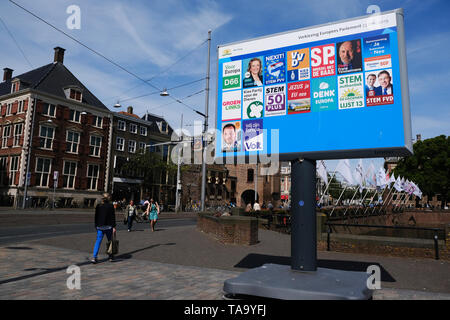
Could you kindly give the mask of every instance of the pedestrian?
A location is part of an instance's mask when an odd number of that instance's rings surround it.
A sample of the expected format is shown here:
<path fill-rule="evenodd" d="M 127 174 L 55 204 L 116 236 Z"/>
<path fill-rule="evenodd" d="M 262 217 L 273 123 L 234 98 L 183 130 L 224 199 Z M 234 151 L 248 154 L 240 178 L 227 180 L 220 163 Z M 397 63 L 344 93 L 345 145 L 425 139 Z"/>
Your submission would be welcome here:
<path fill-rule="evenodd" d="M 153 199 L 154 198 L 150 199 L 150 203 L 147 208 L 147 215 L 149 215 L 150 227 L 151 225 L 152 232 L 154 232 L 156 230 L 154 229 L 158 218 L 158 215 L 160 211 L 158 203 L 153 200 Z"/>
<path fill-rule="evenodd" d="M 132 228 L 133 219 L 134 219 L 137 213 L 137 210 L 133 200 L 130 200 L 130 202 L 127 206 L 125 210 L 124 217 L 125 220 L 127 220 L 128 228 L 128 232 L 130 232 Z"/>
<path fill-rule="evenodd" d="M 108 241 L 112 241 L 112 236 L 116 234 L 116 228 L 115 211 L 109 193 L 103 193 L 102 203 L 97 205 L 95 211 L 95 226 L 97 233 L 97 237 L 93 252 L 93 257 L 90 261 L 93 263 L 98 263 L 98 254 L 101 243 L 105 234 L 106 234 Z M 109 254 L 109 260 L 111 261 L 114 259 L 113 254 Z"/>

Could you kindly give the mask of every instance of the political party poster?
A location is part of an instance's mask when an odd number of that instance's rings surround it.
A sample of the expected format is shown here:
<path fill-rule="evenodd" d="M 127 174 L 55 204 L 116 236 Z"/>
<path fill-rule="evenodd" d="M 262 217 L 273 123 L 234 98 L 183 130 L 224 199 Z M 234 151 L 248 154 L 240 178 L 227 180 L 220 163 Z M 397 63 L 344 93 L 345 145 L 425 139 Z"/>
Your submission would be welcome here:
<path fill-rule="evenodd" d="M 264 76 L 265 80 L 265 85 L 270 85 L 285 82 L 286 69 L 285 60 L 285 53 L 276 54 L 265 56 Z"/>
<path fill-rule="evenodd" d="M 338 76 L 338 85 L 339 105 L 339 109 L 344 109 L 359 108 L 364 106 L 364 98 L 363 77 L 362 73 Z"/>
<path fill-rule="evenodd" d="M 401 8 L 374 15 L 370 15 L 243 40 L 238 38 L 235 42 L 217 46 L 217 82 L 215 122 L 217 130 L 215 156 L 219 162 L 231 157 L 247 162 L 253 152 L 286 161 L 303 157 L 310 159 L 368 158 L 388 156 L 407 156 L 412 153 L 411 122 L 405 40 L 404 12 Z M 236 138 L 236 145 L 231 144 L 232 133 L 231 126 L 227 127 L 227 143 L 221 130 L 229 122 L 241 127 L 241 139 Z M 262 144 L 257 136 L 263 126 L 265 132 Z M 228 151 L 222 151 L 222 143 Z M 231 152 L 239 147 L 241 151 Z"/>
<path fill-rule="evenodd" d="M 241 150 L 241 121 L 234 121 L 232 122 L 226 122 L 222 123 L 222 152 L 236 152 Z"/>
<path fill-rule="evenodd" d="M 269 86 L 265 88 L 265 112 L 264 116 L 266 117 L 275 116 L 286 115 L 286 85 L 282 84 L 284 85 L 279 85 Z"/>
<path fill-rule="evenodd" d="M 259 88 L 255 88 L 247 89 L 243 90 L 243 99 L 242 97 L 243 105 L 243 119 L 261 118 L 263 115 L 263 88 L 261 87 Z"/>
<path fill-rule="evenodd" d="M 328 110 L 338 110 L 338 100 L 337 91 L 335 77 L 325 77 L 321 78 L 311 79 L 311 108 L 312 112 L 316 112 Z"/>
<path fill-rule="evenodd" d="M 243 60 L 243 74 L 244 72 L 243 81 L 243 88 L 247 88 L 259 86 L 263 86 L 263 56 L 259 57 L 255 57 L 246 59 Z"/>
<path fill-rule="evenodd" d="M 241 119 L 241 90 L 231 91 L 223 92 L 222 99 L 222 121 L 237 120 Z"/>
<path fill-rule="evenodd" d="M 362 71 L 362 63 L 361 40 L 359 39 L 355 40 L 351 40 L 337 43 L 336 47 L 337 49 L 337 64 L 338 64 L 337 68 L 338 74 L 343 74 L 353 72 L 358 72 Z"/>
<path fill-rule="evenodd" d="M 310 89 L 310 81 L 301 81 L 303 82 L 288 83 L 288 114 L 294 114 L 301 113 L 310 112 L 311 108 Z"/>
<path fill-rule="evenodd" d="M 392 69 L 385 69 L 387 70 L 371 71 L 365 73 L 366 81 L 365 89 L 366 93 L 366 102 L 367 106 L 372 106 L 394 104 L 393 83 Z"/>
<path fill-rule="evenodd" d="M 311 69 L 312 77 L 314 78 L 318 77 L 331 76 L 336 74 L 335 65 L 335 48 L 334 44 L 328 44 L 311 48 Z"/>
<path fill-rule="evenodd" d="M 247 120 L 243 121 L 243 139 L 244 147 L 245 151 L 259 151 L 263 150 L 263 119 L 256 119 L 254 120 Z"/>
<path fill-rule="evenodd" d="M 308 80 L 310 77 L 310 61 L 309 48 L 304 48 L 304 49 L 289 51 L 287 53 L 287 81 L 293 81 Z"/>
<path fill-rule="evenodd" d="M 384 34 L 374 37 L 364 38 L 363 46 L 364 54 L 364 67 L 365 71 L 369 71 L 373 70 L 391 68 L 392 66 L 390 44 L 390 38 L 389 34 Z"/>
<path fill-rule="evenodd" d="M 227 90 L 236 89 L 241 87 L 241 61 L 239 60 L 240 61 L 236 61 L 228 62 L 223 64 L 223 74 L 222 79 L 223 81 L 222 86 L 223 90 Z"/>

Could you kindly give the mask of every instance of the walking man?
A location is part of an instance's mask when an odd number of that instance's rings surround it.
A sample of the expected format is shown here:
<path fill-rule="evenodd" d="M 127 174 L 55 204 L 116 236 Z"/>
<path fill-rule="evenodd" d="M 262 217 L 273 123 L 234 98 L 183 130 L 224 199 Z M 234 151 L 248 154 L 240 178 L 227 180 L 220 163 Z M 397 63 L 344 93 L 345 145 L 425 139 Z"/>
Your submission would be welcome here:
<path fill-rule="evenodd" d="M 116 233 L 116 227 L 115 212 L 113 204 L 111 202 L 111 198 L 109 193 L 104 193 L 103 196 L 102 203 L 97 205 L 95 211 L 95 226 L 97 233 L 97 237 L 93 253 L 93 257 L 90 261 L 93 263 L 98 263 L 98 254 L 101 243 L 105 234 L 106 234 L 108 241 L 112 241 L 112 235 Z M 112 261 L 113 259 L 112 253 L 109 257 L 109 260 Z"/>

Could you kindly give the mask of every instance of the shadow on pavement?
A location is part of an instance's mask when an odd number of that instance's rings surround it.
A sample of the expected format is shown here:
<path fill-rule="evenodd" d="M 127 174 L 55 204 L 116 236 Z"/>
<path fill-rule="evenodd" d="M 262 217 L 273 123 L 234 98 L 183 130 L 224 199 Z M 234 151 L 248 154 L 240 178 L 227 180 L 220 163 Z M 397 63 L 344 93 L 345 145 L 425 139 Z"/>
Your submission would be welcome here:
<path fill-rule="evenodd" d="M 56 272 L 59 272 L 68 269 L 69 265 L 61 267 L 55 268 L 31 268 L 23 270 L 25 271 L 30 271 L 43 270 L 43 271 L 31 274 L 4 280 L 0 280 L 0 285 L 13 282 L 24 280 Z M 168 243 L 164 244 L 158 244 L 143 248 L 133 251 L 125 253 L 115 256 L 115 260 L 112 262 L 119 262 L 123 260 L 132 258 L 133 254 L 150 249 L 163 245 L 176 245 L 176 243 Z M 89 261 L 85 261 L 81 263 L 72 264 L 70 265 L 75 265 L 79 267 L 93 264 Z M 99 259 L 98 262 L 99 263 L 105 262 L 109 260 L 108 258 L 104 259 Z M 16 249 L 20 248 L 22 249 L 27 248 L 26 250 L 33 248 L 21 247 L 11 247 L 12 249 Z"/>
<path fill-rule="evenodd" d="M 381 274 L 381 281 L 386 282 L 397 282 L 379 263 L 373 262 L 348 261 L 342 260 L 335 260 L 317 259 L 317 268 L 323 268 L 347 271 L 366 272 L 368 267 L 372 265 L 376 265 L 380 268 Z M 254 254 L 249 254 L 237 264 L 233 267 L 239 268 L 243 268 L 247 269 L 256 268 L 266 264 L 291 265 L 291 257 L 275 256 L 270 255 Z"/>

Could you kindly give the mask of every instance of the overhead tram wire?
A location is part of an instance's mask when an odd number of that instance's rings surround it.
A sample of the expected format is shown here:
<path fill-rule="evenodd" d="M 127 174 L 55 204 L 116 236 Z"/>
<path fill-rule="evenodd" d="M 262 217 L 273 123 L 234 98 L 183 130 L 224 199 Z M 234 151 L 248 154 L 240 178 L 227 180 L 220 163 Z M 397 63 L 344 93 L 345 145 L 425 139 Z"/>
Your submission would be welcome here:
<path fill-rule="evenodd" d="M 143 82 L 148 85 L 160 91 L 161 89 L 152 84 L 148 81 L 144 79 L 132 72 L 128 70 L 119 64 L 112 60 L 95 50 L 84 44 L 80 41 L 58 28 L 50 23 L 46 21 L 27 9 L 12 0 L 8 0 L 12 3 L 36 18 L 54 29 L 59 32 L 63 34 L 74 41 L 87 49 L 97 55 L 101 57 L 109 62 L 127 73 Z M 182 102 L 182 101 L 171 95 L 169 95 L 170 98 L 196 112 L 197 113 L 201 114 L 192 107 Z"/>
<path fill-rule="evenodd" d="M 147 96 L 148 96 L 160 93 L 160 91 L 156 91 L 154 92 L 153 92 L 145 94 L 130 98 L 124 99 L 118 99 L 122 102 L 128 101 L 140 98 Z M 207 78 L 203 78 L 180 85 L 170 88 L 166 89 L 168 90 L 172 90 L 175 89 L 192 84 L 198 82 L 205 80 Z"/>
<path fill-rule="evenodd" d="M 208 41 L 209 40 L 206 40 L 204 41 L 193 49 L 188 52 L 188 53 L 181 57 L 177 60 L 171 65 L 163 71 L 159 73 L 147 80 L 145 81 L 151 81 L 158 77 L 167 72 L 175 65 L 180 61 L 185 58 L 191 54 L 196 50 L 202 46 L 202 45 Z M 134 86 L 124 92 L 124 94 L 142 85 L 143 84 L 138 84 L 140 85 Z M 107 100 L 120 98 L 120 97 L 124 95 L 123 94 L 116 96 L 109 98 Z M 121 100 L 122 101 L 123 100 L 119 99 L 117 100 Z"/>
<path fill-rule="evenodd" d="M 15 43 L 21 53 L 31 68 L 33 69 L 33 66 L 18 43 L 14 36 L 7 26 L 4 20 L 0 17 L 0 21 L 1 21 L 4 27 L 12 39 Z"/>

